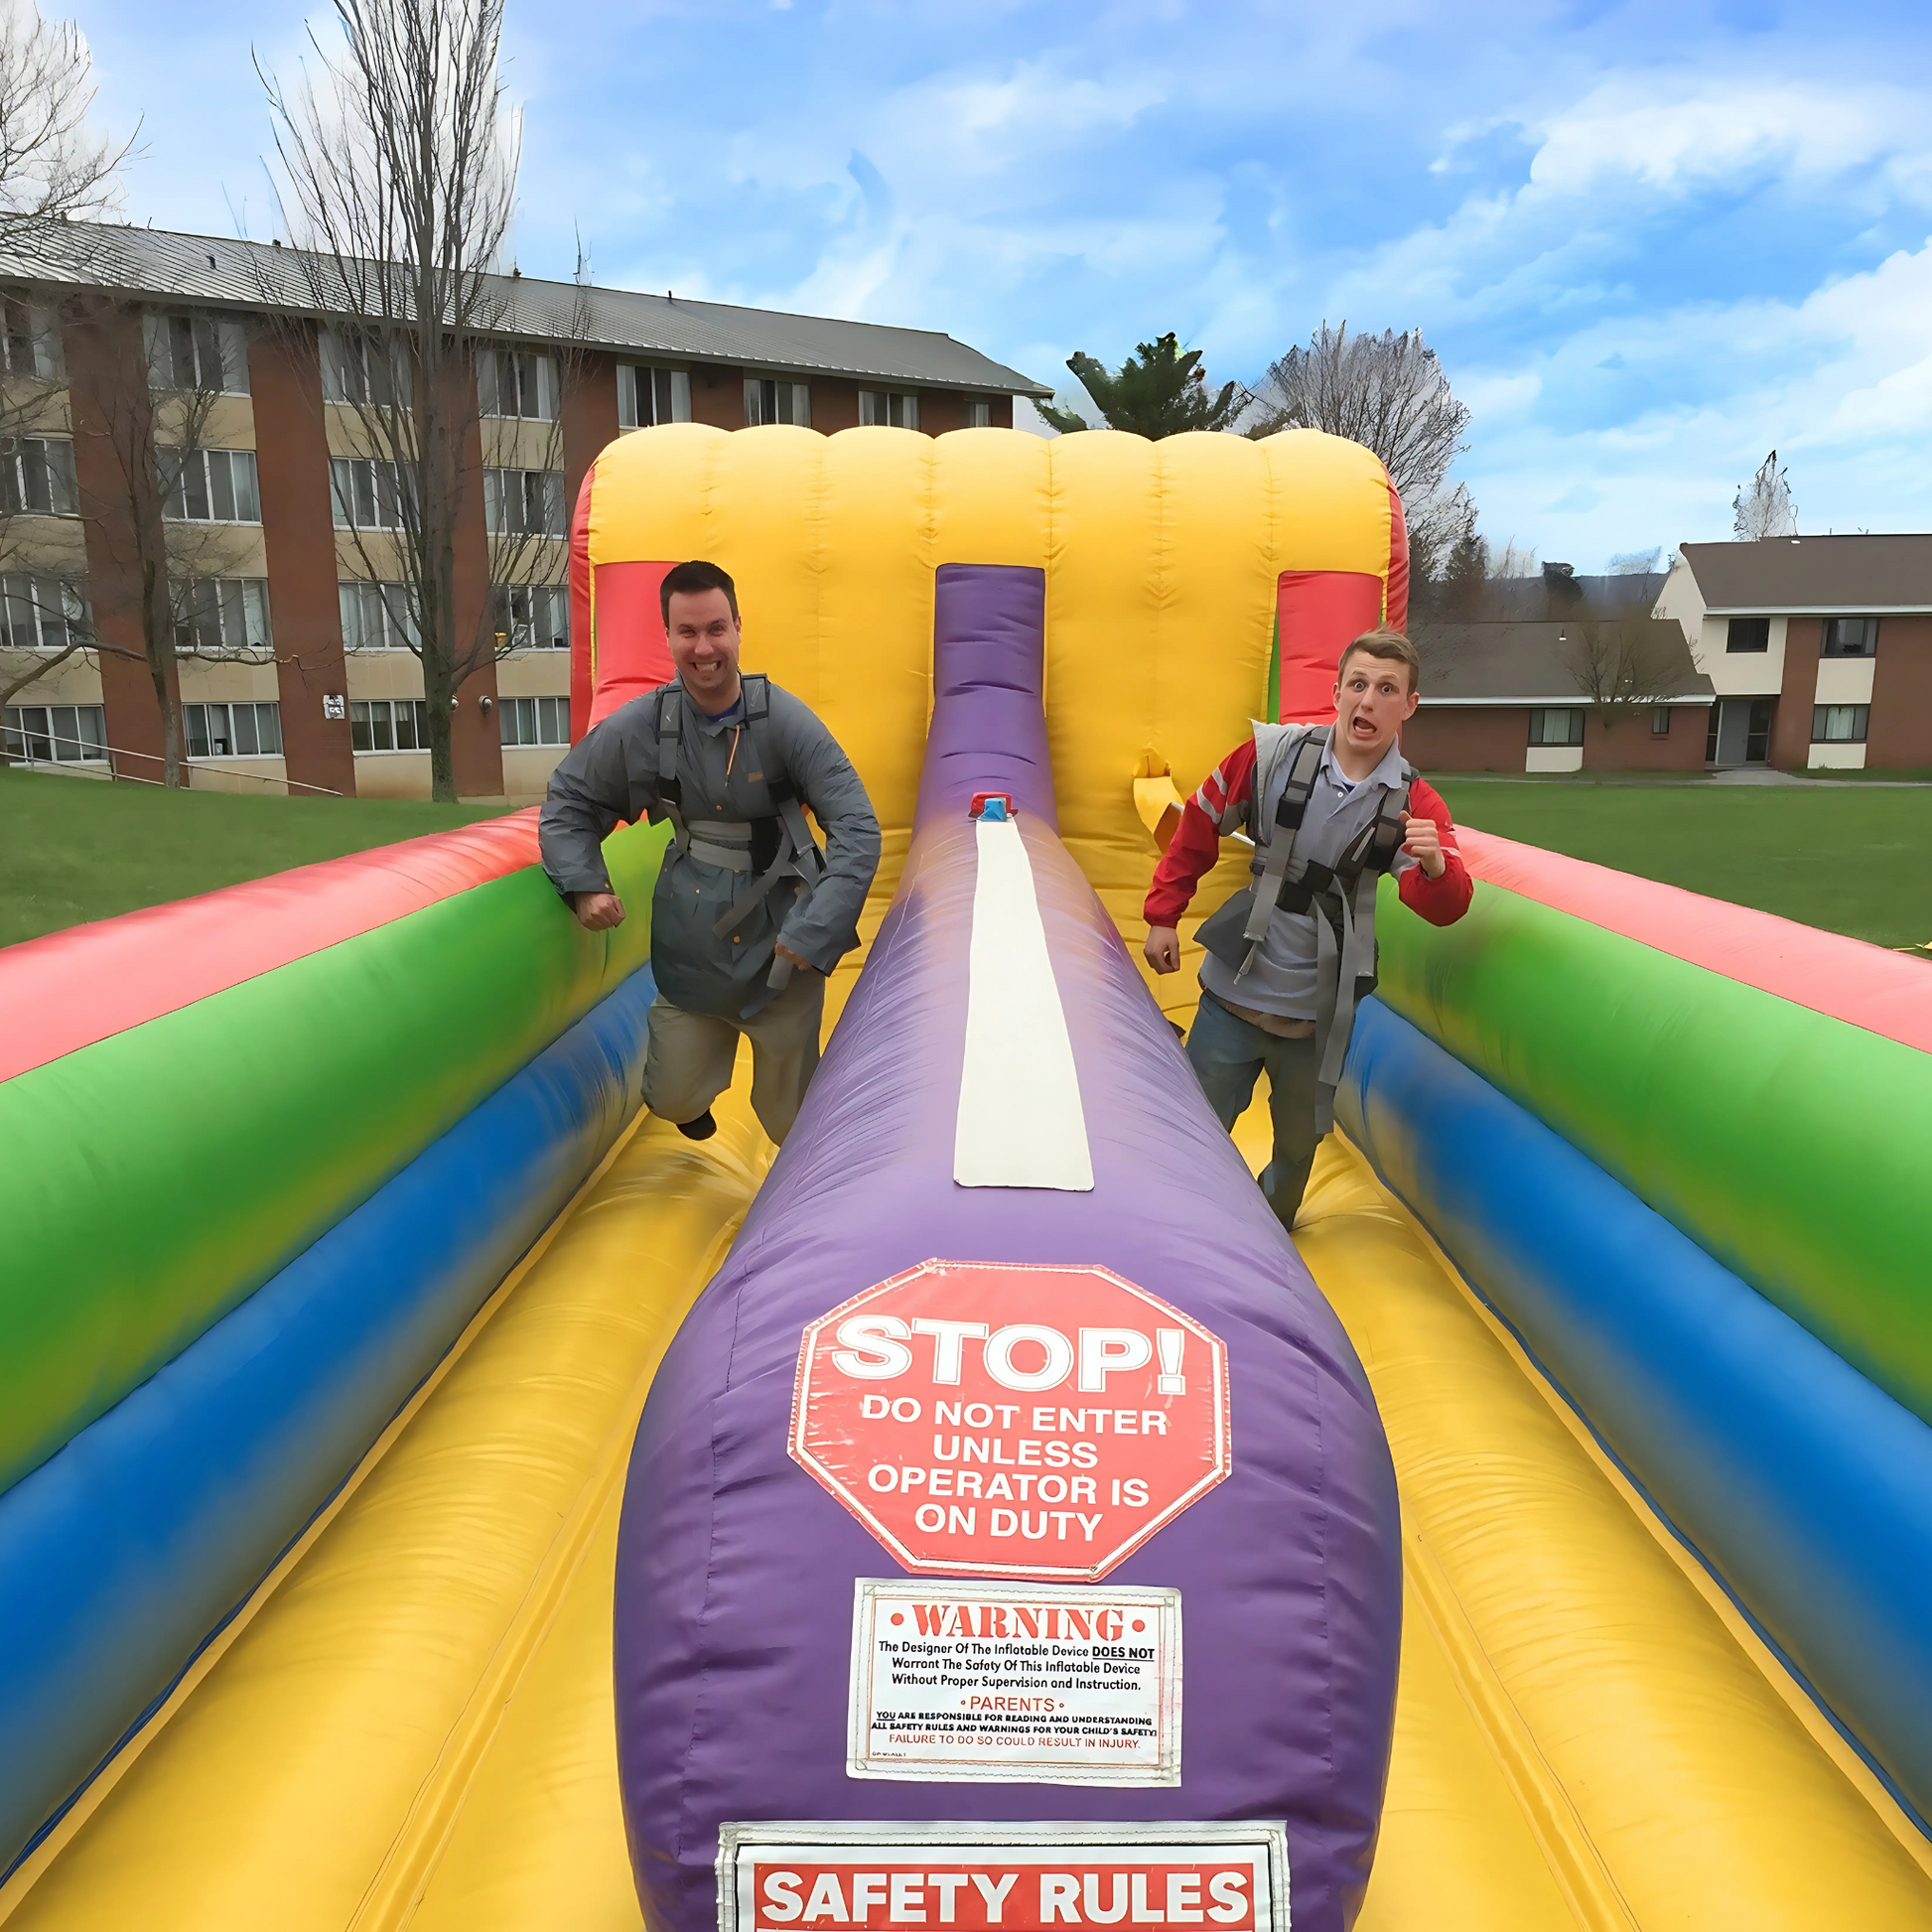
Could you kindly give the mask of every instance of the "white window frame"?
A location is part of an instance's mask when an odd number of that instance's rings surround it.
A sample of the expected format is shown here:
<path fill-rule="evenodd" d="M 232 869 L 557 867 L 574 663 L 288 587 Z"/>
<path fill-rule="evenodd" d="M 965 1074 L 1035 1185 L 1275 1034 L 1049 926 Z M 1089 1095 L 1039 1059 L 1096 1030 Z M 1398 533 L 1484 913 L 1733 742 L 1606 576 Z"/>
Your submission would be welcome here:
<path fill-rule="evenodd" d="M 199 313 L 151 312 L 142 318 L 151 388 L 162 391 L 249 395 L 247 329 L 237 321 Z"/>
<path fill-rule="evenodd" d="M 64 381 L 66 376 L 63 341 L 58 321 L 50 310 L 19 295 L 4 295 L 3 327 L 0 331 L 0 366 L 9 376 L 45 381 Z"/>
<path fill-rule="evenodd" d="M 90 624 L 90 615 L 84 594 L 77 584 L 55 578 L 16 573 L 0 576 L 0 639 L 10 649 L 56 652 L 69 648 L 70 627 Z"/>
<path fill-rule="evenodd" d="M 478 350 L 478 383 L 480 414 L 486 419 L 555 422 L 560 408 L 560 374 L 558 358 L 547 351 L 517 348 L 485 348 Z"/>
<path fill-rule="evenodd" d="M 166 451 L 164 461 L 173 460 L 173 483 L 164 504 L 164 516 L 172 521 L 205 524 L 259 525 L 261 521 L 257 461 L 253 450 L 200 449 Z"/>
<path fill-rule="evenodd" d="M 339 581 L 339 606 L 345 651 L 419 652 L 413 608 L 407 585 L 366 579 L 347 579 Z"/>
<path fill-rule="evenodd" d="M 18 762 L 87 763 L 107 761 L 103 705 L 8 705 L 2 727 L 7 758 Z M 35 747 L 45 744 L 48 756 L 42 757 Z"/>
<path fill-rule="evenodd" d="M 485 527 L 491 536 L 565 538 L 568 530 L 564 501 L 563 472 L 488 468 L 484 472 Z M 541 523 L 532 523 L 533 514 Z"/>
<path fill-rule="evenodd" d="M 619 364 L 618 371 L 620 427 L 622 431 L 692 420 L 690 369 L 638 364 Z"/>
<path fill-rule="evenodd" d="M 371 530 L 395 532 L 404 528 L 403 505 L 411 477 L 393 458 L 332 457 L 330 461 L 332 515 L 336 530 Z"/>
<path fill-rule="evenodd" d="M 190 649 L 220 652 L 261 651 L 272 647 L 267 579 L 203 576 L 192 578 L 185 587 L 189 614 L 178 627 L 191 632 Z"/>
<path fill-rule="evenodd" d="M 748 375 L 745 379 L 745 411 L 747 427 L 780 422 L 809 428 L 811 419 L 809 383 L 785 378 Z"/>
<path fill-rule="evenodd" d="M 919 429 L 919 394 L 915 391 L 894 391 L 862 389 L 860 393 L 860 426 L 894 426 L 915 431 Z"/>
<path fill-rule="evenodd" d="M 984 397 L 970 397 L 966 398 L 966 426 L 970 428 L 989 428 L 995 426 L 993 420 L 993 399 Z"/>
<path fill-rule="evenodd" d="M 497 635 L 508 650 L 554 653 L 569 650 L 569 588 L 564 584 L 495 585 L 493 592 Z"/>
<path fill-rule="evenodd" d="M 13 450 L 0 455 L 0 512 L 72 517 L 78 514 L 77 489 L 71 438 L 21 436 Z"/>
<path fill-rule="evenodd" d="M 182 705 L 186 754 L 191 762 L 283 757 L 283 746 L 279 703 L 275 701 L 190 702 Z M 231 749 L 214 750 L 217 738 Z M 237 749 L 244 740 L 254 746 L 253 750 Z"/>
<path fill-rule="evenodd" d="M 360 757 L 426 754 L 429 748 L 427 728 L 427 703 L 423 700 L 397 699 L 350 700 L 349 709 L 353 756 Z M 409 732 L 418 741 L 410 745 L 397 745 L 397 713 L 406 713 L 410 719 Z M 354 736 L 358 727 L 371 739 L 368 746 L 354 746 Z M 378 735 L 390 740 L 385 746 L 373 742 Z"/>
<path fill-rule="evenodd" d="M 501 748 L 505 750 L 564 748 L 570 744 L 569 725 L 570 700 L 566 697 L 499 697 L 497 701 Z"/>

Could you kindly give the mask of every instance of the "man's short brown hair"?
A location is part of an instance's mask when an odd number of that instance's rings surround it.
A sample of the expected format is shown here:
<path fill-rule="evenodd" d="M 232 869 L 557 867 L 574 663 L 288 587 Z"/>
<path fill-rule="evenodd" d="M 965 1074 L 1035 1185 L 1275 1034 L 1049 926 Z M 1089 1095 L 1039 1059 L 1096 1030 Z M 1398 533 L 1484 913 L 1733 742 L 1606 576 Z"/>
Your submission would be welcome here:
<path fill-rule="evenodd" d="M 1406 634 L 1392 627 L 1378 627 L 1356 637 L 1342 651 L 1337 668 L 1337 682 L 1344 672 L 1350 656 L 1359 652 L 1385 661 L 1400 661 L 1407 667 L 1409 690 L 1413 693 L 1419 690 L 1421 665 L 1416 647 Z"/>

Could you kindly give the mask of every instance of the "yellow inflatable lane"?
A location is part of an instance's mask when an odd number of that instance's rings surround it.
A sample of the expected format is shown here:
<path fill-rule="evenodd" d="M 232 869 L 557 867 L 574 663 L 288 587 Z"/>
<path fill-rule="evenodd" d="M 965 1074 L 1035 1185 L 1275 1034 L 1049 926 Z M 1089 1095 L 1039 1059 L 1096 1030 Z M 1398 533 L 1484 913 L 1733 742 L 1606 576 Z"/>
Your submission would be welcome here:
<path fill-rule="evenodd" d="M 736 1093 L 720 1104 L 720 1135 L 699 1147 L 647 1119 L 620 1149 L 540 1253 L 472 1327 L 458 1359 L 311 1548 L 23 1898 L 7 1932 L 137 1926 L 145 1932 L 329 1932 L 404 1924 L 415 1908 L 522 1681 L 553 1630 L 575 1631 L 602 1565 L 605 1762 L 559 1794 L 559 1803 L 623 1863 L 609 1726 L 609 1522 L 649 1376 L 694 1295 L 713 1269 L 759 1182 L 770 1151 Z M 544 1913 L 522 1924 L 587 1923 Z"/>
<path fill-rule="evenodd" d="M 1403 1499 L 1407 1625 L 1390 1798 L 1361 1932 L 1443 1932 L 1580 1926 L 1598 1932 L 1678 1927 L 1920 1929 L 1932 1924 L 1928 1847 L 1818 1738 L 1719 1613 L 1351 1150 L 1332 1138 L 1320 1153 L 1296 1242 L 1362 1354 L 1388 1433 Z"/>

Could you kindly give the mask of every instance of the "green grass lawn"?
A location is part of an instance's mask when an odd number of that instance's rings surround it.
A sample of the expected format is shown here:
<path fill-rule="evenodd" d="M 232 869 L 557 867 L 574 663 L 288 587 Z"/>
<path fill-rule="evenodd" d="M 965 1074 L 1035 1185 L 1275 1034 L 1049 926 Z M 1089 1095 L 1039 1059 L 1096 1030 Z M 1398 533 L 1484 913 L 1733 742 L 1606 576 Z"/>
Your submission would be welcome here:
<path fill-rule="evenodd" d="M 438 805 L 427 802 L 251 796 L 214 792 L 174 791 L 0 767 L 0 945 L 317 861 L 501 815 L 505 804 Z"/>
<path fill-rule="evenodd" d="M 1511 838 L 1890 947 L 1932 942 L 1932 789 L 1827 788 L 1502 782 L 1447 778 L 1436 781 L 1457 821 Z"/>

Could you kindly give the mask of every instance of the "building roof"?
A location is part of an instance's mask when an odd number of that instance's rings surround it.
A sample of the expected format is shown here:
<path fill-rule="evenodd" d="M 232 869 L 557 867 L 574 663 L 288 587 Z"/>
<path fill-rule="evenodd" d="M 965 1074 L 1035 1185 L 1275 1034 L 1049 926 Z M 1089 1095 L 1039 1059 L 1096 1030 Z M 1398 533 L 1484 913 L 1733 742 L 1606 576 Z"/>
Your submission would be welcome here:
<path fill-rule="evenodd" d="M 1772 538 L 1754 542 L 1686 543 L 1680 549 L 1708 613 L 1714 615 L 1849 615 L 1932 611 L 1932 533 Z"/>
<path fill-rule="evenodd" d="M 1053 390 L 941 333 L 761 310 L 594 286 L 586 291 L 588 346 L 653 358 L 692 358 L 790 373 L 869 378 L 926 386 L 1046 398 Z M 104 288 L 129 295 L 197 305 L 315 315 L 320 309 L 300 251 L 262 243 L 75 220 L 38 223 L 13 235 L 0 253 L 0 279 Z M 518 275 L 486 278 L 501 305 L 502 327 L 489 333 L 549 344 L 577 335 L 578 286 Z"/>
<path fill-rule="evenodd" d="M 1423 660 L 1423 704 L 1531 704 L 1576 705 L 1587 702 L 1568 664 L 1582 638 L 1582 620 L 1447 622 L 1418 620 L 1412 633 Z M 1679 623 L 1647 617 L 1636 620 L 1646 625 L 1660 659 L 1677 668 L 1673 701 L 1708 701 L 1714 693 L 1710 679 L 1696 669 Z"/>

